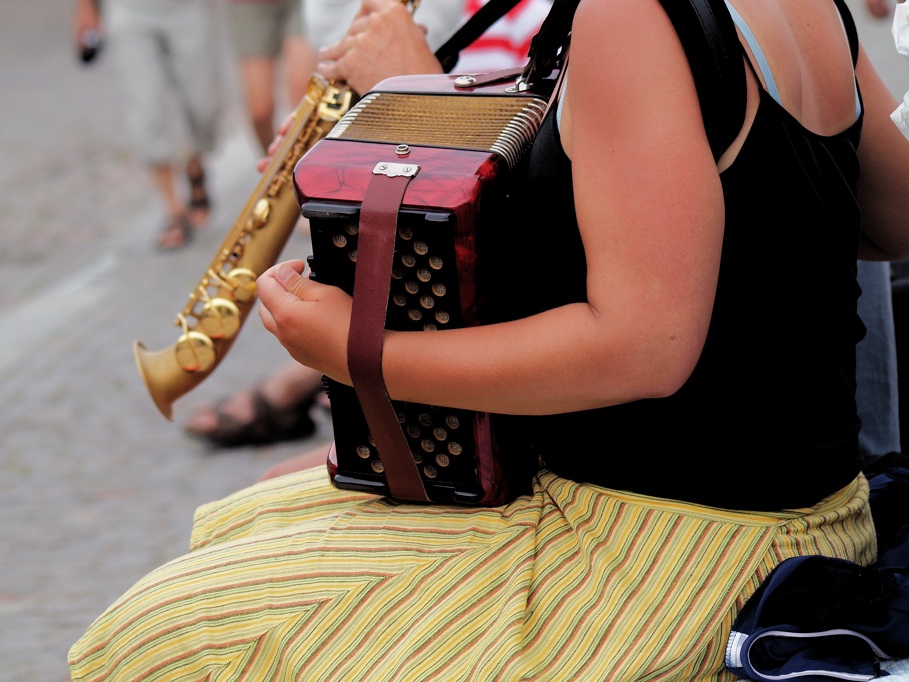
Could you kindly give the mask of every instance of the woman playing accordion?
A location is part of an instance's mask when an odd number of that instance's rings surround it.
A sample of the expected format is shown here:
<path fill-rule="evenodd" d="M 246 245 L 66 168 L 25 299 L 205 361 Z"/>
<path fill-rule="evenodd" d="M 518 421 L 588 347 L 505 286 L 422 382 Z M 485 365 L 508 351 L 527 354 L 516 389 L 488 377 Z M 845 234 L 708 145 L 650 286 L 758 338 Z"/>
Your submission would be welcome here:
<path fill-rule="evenodd" d="M 99 617 L 69 654 L 74 679 L 474 680 L 733 680 L 723 655 L 735 615 L 773 568 L 791 556 L 822 555 L 867 565 L 875 560 L 875 535 L 857 445 L 854 350 L 864 331 L 856 313 L 856 260 L 909 257 L 909 198 L 893 180 L 909 169 L 909 144 L 888 117 L 896 105 L 857 42 L 849 11 L 840 0 L 760 1 L 557 0 L 536 39 L 522 83 L 531 91 L 545 81 L 555 87 L 538 132 L 509 175 L 494 225 L 477 233 L 483 313 L 479 323 L 429 331 L 379 328 L 366 374 L 391 400 L 495 415 L 497 443 L 521 479 L 509 498 L 475 506 L 333 487 L 323 466 L 276 478 L 202 507 L 196 515 L 190 552 L 149 574 Z M 354 324 L 362 298 L 307 272 L 304 259 L 279 263 L 259 279 L 262 322 L 297 361 L 317 369 L 338 385 L 356 388 L 364 371 L 350 345 L 365 329 Z M 380 0 L 369 0 L 370 13 L 330 52 L 329 78 L 351 77 L 377 63 L 367 34 L 383 30 L 396 12 Z M 394 221 L 416 205 L 407 198 L 423 169 L 411 178 L 349 181 L 368 185 L 358 217 Z M 368 192 L 387 180 L 399 195 L 377 206 Z M 706 74 L 732 74 L 729 98 L 719 96 Z M 716 19 L 709 42 L 691 10 Z M 387 283 L 374 280 L 384 304 Z"/>

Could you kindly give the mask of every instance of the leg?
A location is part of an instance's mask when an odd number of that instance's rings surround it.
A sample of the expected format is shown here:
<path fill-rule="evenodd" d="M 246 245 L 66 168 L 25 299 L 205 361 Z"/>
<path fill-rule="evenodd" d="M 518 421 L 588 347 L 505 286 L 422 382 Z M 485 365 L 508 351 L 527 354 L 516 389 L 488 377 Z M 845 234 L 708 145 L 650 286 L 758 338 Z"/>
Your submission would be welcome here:
<path fill-rule="evenodd" d="M 167 42 L 170 68 L 173 74 L 178 104 L 184 117 L 185 125 L 189 138 L 189 152 L 186 167 L 186 176 L 189 186 L 189 217 L 192 224 L 198 226 L 205 222 L 210 213 L 210 201 L 206 191 L 203 156 L 215 148 L 224 104 L 215 21 L 214 5 L 208 0 L 179 3 L 181 7 L 170 13 L 167 26 Z"/>
<path fill-rule="evenodd" d="M 263 154 L 275 136 L 275 100 L 274 96 L 275 64 L 273 59 L 269 57 L 250 57 L 242 60 L 240 69 L 248 115 Z"/>
<path fill-rule="evenodd" d="M 184 203 L 175 188 L 175 173 L 172 166 L 164 164 L 159 164 L 152 167 L 152 173 L 155 183 L 166 205 L 169 218 L 164 229 L 159 238 L 159 248 L 169 250 L 184 246 L 189 240 L 191 233 Z"/>
<path fill-rule="evenodd" d="M 238 392 L 218 404 L 201 404 L 186 423 L 185 430 L 192 435 L 202 438 L 217 446 L 226 447 L 294 440 L 311 435 L 316 427 L 309 414 L 311 407 L 322 393 L 321 374 L 293 360 L 280 367 L 255 387 Z"/>
<path fill-rule="evenodd" d="M 142 11 L 129 5 L 113 3 L 108 9 L 107 21 L 108 47 L 124 98 L 128 124 L 137 157 L 148 165 L 152 182 L 163 203 L 167 217 L 160 244 L 162 248 L 175 248 L 185 244 L 185 202 L 175 187 L 174 167 L 179 157 L 173 122 L 169 116 L 168 101 L 174 85 L 162 49 L 162 33 L 156 14 Z"/>
<path fill-rule="evenodd" d="M 296 107 L 305 95 L 307 85 L 315 69 L 317 61 L 316 51 L 309 41 L 304 37 L 304 22 L 302 16 L 302 3 L 292 0 L 285 7 L 286 12 L 283 24 L 282 58 L 286 74 L 289 100 L 291 107 Z"/>
<path fill-rule="evenodd" d="M 301 36 L 291 36 L 286 39 L 284 44 L 283 59 L 287 75 L 288 93 L 292 107 L 297 105 L 305 95 L 307 85 L 315 70 L 317 59 L 315 51 L 308 41 Z"/>

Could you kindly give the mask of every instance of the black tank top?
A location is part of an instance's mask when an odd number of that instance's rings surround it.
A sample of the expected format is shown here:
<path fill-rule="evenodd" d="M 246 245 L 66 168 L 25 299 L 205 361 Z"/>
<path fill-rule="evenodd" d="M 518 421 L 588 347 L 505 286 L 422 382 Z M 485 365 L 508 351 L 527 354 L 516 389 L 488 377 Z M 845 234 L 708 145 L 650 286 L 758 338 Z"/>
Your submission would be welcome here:
<path fill-rule="evenodd" d="M 856 195 L 859 167 L 856 151 L 863 123 L 860 105 L 857 121 L 842 133 L 825 138 L 808 131 L 763 90 L 754 124 L 734 164 L 721 174 L 726 206 L 725 230 L 716 299 L 703 352 L 690 378 L 675 395 L 600 409 L 548 416 L 498 417 L 500 438 L 508 451 L 533 454 L 549 470 L 573 480 L 651 495 L 734 509 L 769 510 L 809 506 L 846 485 L 860 470 L 857 436 L 859 425 L 855 401 L 855 347 L 866 331 L 857 314 L 856 261 L 861 217 Z M 586 265 L 573 202 L 571 164 L 561 148 L 554 106 L 526 158 L 521 179 L 510 192 L 511 220 L 489 239 L 494 269 L 486 273 L 493 319 L 515 319 L 566 303 L 586 301 Z M 855 60 L 857 40 L 847 9 L 839 2 Z"/>

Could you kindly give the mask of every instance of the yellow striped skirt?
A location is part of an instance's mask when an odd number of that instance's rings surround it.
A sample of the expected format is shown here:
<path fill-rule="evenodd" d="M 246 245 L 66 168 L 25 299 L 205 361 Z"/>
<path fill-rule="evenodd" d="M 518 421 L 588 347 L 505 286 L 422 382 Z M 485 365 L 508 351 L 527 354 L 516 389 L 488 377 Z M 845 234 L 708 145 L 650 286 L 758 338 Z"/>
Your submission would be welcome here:
<path fill-rule="evenodd" d="M 541 471 L 531 494 L 496 509 L 400 505 L 385 499 L 333 489 L 321 468 L 269 480 L 198 509 L 189 553 L 148 574 L 102 614 L 70 651 L 69 662 L 74 680 L 159 681 L 443 681 L 732 680 L 723 667 L 723 651 L 735 613 L 774 566 L 793 555 L 822 554 L 870 564 L 877 552 L 864 477 L 812 508 L 771 514 L 720 510 L 577 484 Z"/>

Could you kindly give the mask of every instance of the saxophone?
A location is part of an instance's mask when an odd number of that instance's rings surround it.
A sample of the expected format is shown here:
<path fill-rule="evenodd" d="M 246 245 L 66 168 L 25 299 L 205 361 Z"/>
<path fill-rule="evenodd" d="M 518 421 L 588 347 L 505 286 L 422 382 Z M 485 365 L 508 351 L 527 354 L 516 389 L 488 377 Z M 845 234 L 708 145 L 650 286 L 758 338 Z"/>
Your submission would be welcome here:
<path fill-rule="evenodd" d="M 172 420 L 172 405 L 180 397 L 201 383 L 215 368 L 231 347 L 256 300 L 256 278 L 274 264 L 291 235 L 300 216 L 292 181 L 293 171 L 300 158 L 332 129 L 336 123 L 350 108 L 354 95 L 348 87 L 332 83 L 315 73 L 308 82 L 306 94 L 292 114 L 291 126 L 262 176 L 256 188 L 227 235 L 218 252 L 175 320 L 183 332 L 174 344 L 160 351 L 148 351 L 139 340 L 134 343 L 134 355 L 141 376 L 156 406 L 168 420 Z"/>

